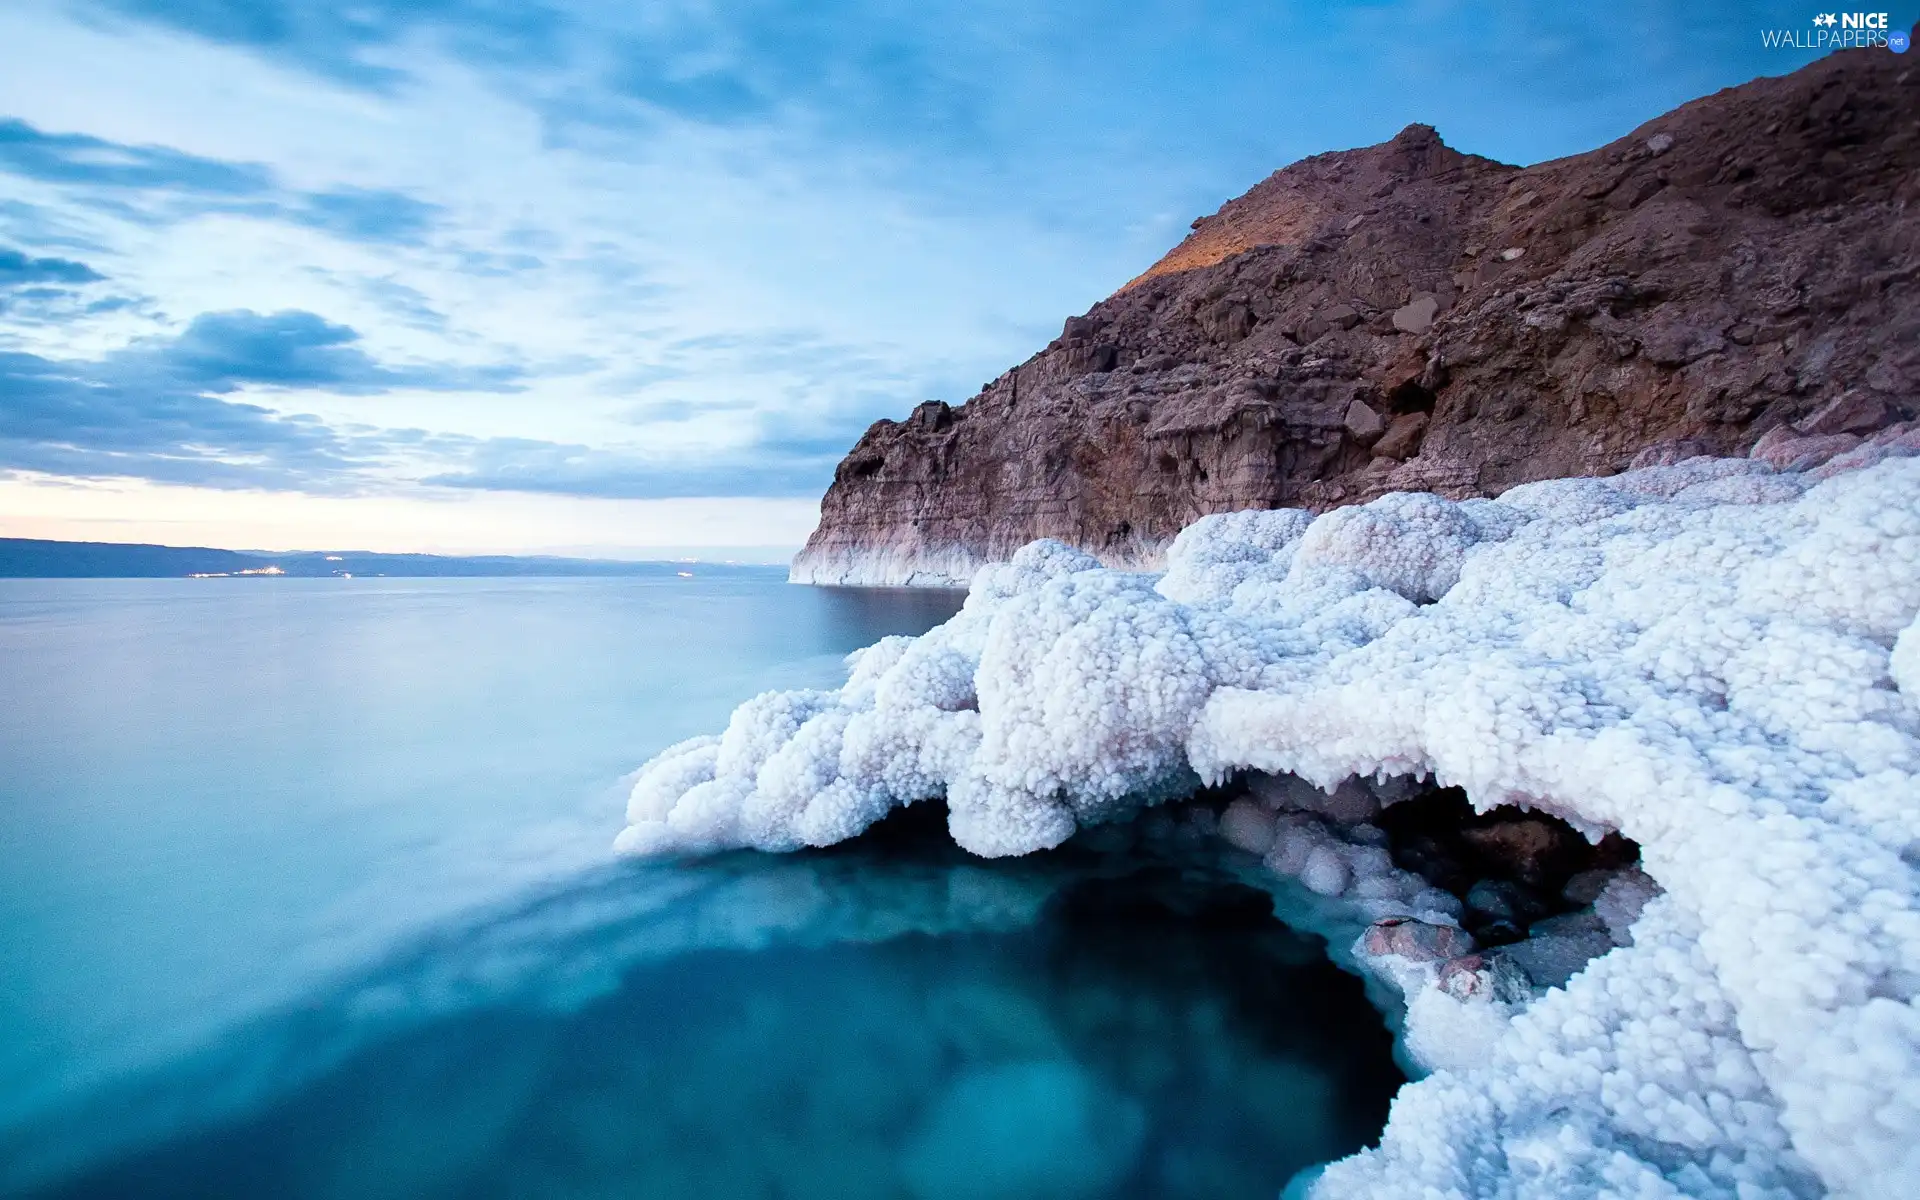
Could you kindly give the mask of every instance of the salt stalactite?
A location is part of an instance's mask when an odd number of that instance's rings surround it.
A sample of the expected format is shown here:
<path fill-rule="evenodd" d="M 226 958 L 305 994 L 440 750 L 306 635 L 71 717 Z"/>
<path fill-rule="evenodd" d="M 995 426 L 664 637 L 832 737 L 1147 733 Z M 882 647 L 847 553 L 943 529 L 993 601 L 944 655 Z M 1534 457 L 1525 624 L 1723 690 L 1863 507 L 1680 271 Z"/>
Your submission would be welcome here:
<path fill-rule="evenodd" d="M 1920 478 L 1920 463 L 1896 444 L 1801 474 L 1756 461 L 1700 459 L 1610 477 L 1528 483 L 1489 502 L 1400 493 L 1317 517 L 1281 511 L 1202 518 L 1170 546 L 1165 576 L 1119 573 L 1060 543 L 1037 543 L 980 574 L 960 615 L 920 639 L 889 639 L 856 655 L 841 690 L 763 695 L 741 707 L 724 734 L 668 749 L 638 779 L 618 849 L 638 855 L 821 845 L 853 836 L 896 806 L 944 797 L 954 840 L 980 855 L 1020 854 L 1251 770 L 1324 788 L 1326 803 L 1245 804 L 1223 813 L 1222 833 L 1317 892 L 1445 929 L 1448 906 L 1366 843 L 1363 797 L 1347 781 L 1417 777 L 1461 788 L 1481 810 L 1511 804 L 1551 813 L 1593 838 L 1615 830 L 1639 843 L 1651 884 L 1593 900 L 1593 918 L 1631 924 L 1628 939 L 1546 991 L 1414 947 L 1413 932 L 1378 934 L 1375 959 L 1406 959 L 1407 1049 L 1435 1071 L 1402 1091 L 1380 1146 L 1332 1166 L 1311 1187 L 1315 1196 L 1920 1194 Z"/>

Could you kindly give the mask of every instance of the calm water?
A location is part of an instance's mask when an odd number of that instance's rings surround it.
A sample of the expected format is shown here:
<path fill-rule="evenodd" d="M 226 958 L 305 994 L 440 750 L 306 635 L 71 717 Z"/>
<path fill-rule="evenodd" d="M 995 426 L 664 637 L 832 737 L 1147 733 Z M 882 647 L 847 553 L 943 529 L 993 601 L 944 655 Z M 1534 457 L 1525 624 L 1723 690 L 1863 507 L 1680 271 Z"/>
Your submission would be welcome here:
<path fill-rule="evenodd" d="M 888 633 L 917 632 L 950 614 L 950 596 L 792 588 L 774 571 L 696 569 L 692 579 L 0 581 L 0 854 L 0 1191 L 88 1196 L 924 1196 L 1269 1195 L 1297 1167 L 1353 1149 L 1377 1133 L 1396 1076 L 1378 1019 L 1316 944 L 1274 923 L 1265 897 L 1159 849 L 1078 849 L 1006 865 L 972 862 L 942 844 L 937 813 L 902 814 L 882 836 L 836 852 L 667 866 L 610 863 L 624 774 L 667 743 L 718 728 L 736 702 L 764 688 L 835 684 L 841 655 Z"/>

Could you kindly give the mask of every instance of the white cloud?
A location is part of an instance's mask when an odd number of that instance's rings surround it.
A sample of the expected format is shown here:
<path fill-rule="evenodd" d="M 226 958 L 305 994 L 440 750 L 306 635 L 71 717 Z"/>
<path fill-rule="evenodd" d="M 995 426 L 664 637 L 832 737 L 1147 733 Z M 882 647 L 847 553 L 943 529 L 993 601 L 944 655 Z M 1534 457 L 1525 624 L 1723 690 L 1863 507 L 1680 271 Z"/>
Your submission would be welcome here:
<path fill-rule="evenodd" d="M 1148 7 L 1104 25 L 1096 48 L 1076 7 L 931 7 L 899 13 L 771 7 L 748 16 L 699 8 L 567 5 L 550 32 L 532 28 L 517 55 L 475 51 L 472 29 L 375 2 L 362 26 L 394 39 L 346 53 L 321 36 L 255 47 L 182 33 L 200 10 L 126 1 L 24 0 L 0 10 L 0 112 L 47 131 L 255 165 L 288 197 L 344 188 L 374 189 L 433 206 L 430 227 L 413 243 L 356 239 L 290 219 L 272 206 L 132 194 L 8 176 L 9 191 L 38 217 L 0 212 L 0 239 L 84 261 L 110 279 L 96 286 L 130 302 L 67 322 L 0 320 L 0 345 L 53 359 L 98 358 L 135 337 L 176 333 L 200 312 L 302 310 L 351 327 L 380 362 L 515 365 L 527 373 L 526 392 L 514 396 L 267 394 L 247 398 L 333 421 L 736 461 L 742 448 L 793 432 L 849 442 L 877 415 L 903 415 L 920 399 L 961 400 L 1132 274 L 1184 231 L 1185 220 L 1301 154 L 1390 135 L 1401 123 L 1432 118 L 1467 148 L 1498 152 L 1578 149 L 1597 122 L 1625 127 L 1691 92 L 1751 73 L 1710 39 L 1685 73 L 1653 78 L 1635 67 L 1666 53 L 1609 44 L 1606 30 L 1497 5 L 1248 9 L 1200 23 L 1170 5 Z M 1544 92 L 1538 83 L 1574 60 L 1608 63 L 1604 88 Z M 1463 28 L 1500 28 L 1499 57 L 1465 69 Z M 1622 39 L 1665 25 L 1646 5 L 1617 16 Z M 359 86 L 346 68 L 371 61 L 399 72 L 380 87 Z M 284 0 L 297 19 L 343 28 L 336 10 Z M 1512 132 L 1517 80 L 1539 120 Z M 489 28 L 476 44 L 497 51 L 516 31 Z M 1432 87 L 1382 89 L 1382 80 L 1425 79 Z"/>

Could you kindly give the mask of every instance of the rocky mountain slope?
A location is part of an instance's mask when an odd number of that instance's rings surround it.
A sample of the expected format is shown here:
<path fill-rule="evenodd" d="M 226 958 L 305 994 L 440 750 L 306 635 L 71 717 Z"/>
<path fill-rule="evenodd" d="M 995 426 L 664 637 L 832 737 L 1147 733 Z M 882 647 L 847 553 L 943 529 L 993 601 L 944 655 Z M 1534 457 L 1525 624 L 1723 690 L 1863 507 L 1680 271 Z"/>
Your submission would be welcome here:
<path fill-rule="evenodd" d="M 1252 508 L 1301 507 L 1318 511 L 1410 489 L 1461 499 L 1548 477 L 1604 473 L 1701 454 L 1753 454 L 1783 466 L 1808 466 L 1920 413 L 1920 62 L 1880 48 L 1836 53 L 1789 76 L 1762 79 L 1688 104 L 1595 151 L 1522 169 L 1458 152 L 1418 124 L 1379 146 L 1315 156 L 1282 169 L 1208 218 L 1149 271 L 1065 326 L 1060 337 L 957 408 L 935 401 L 870 428 L 838 468 L 815 532 L 792 568 L 799 583 L 950 585 L 1038 537 L 1060 538 L 1114 565 L 1154 565 L 1174 533 L 1202 514 Z"/>

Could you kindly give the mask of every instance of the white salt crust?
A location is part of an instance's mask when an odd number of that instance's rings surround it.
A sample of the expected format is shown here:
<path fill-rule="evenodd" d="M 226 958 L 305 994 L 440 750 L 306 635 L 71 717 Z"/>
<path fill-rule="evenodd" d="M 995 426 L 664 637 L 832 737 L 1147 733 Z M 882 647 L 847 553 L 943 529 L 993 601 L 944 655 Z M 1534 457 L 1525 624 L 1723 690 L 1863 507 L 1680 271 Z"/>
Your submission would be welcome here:
<path fill-rule="evenodd" d="M 1617 829 L 1642 845 L 1644 867 L 1662 887 L 1618 947 L 1545 995 L 1453 994 L 1410 972 L 1405 1048 L 1433 1074 L 1401 1090 L 1380 1146 L 1333 1165 L 1310 1186 L 1314 1196 L 1920 1196 L 1920 621 L 1920 459 L 1866 457 L 1843 472 L 1777 473 L 1759 461 L 1698 459 L 1612 477 L 1529 483 L 1488 502 L 1399 493 L 1319 517 L 1283 510 L 1204 517 L 1173 542 L 1164 577 L 1112 571 L 1068 546 L 1042 541 L 979 573 L 962 613 L 920 639 L 890 638 L 854 656 L 841 690 L 763 695 L 740 707 L 723 736 L 683 742 L 649 763 L 634 789 L 620 851 L 668 855 L 740 847 L 786 850 L 853 837 L 896 805 L 945 796 L 955 841 L 982 856 L 1021 854 L 1248 768 L 1325 787 L 1324 802 L 1243 804 L 1223 815 L 1221 834 L 1319 893 L 1444 923 L 1448 899 L 1394 868 L 1350 821 L 1378 802 L 1342 781 L 1414 775 L 1462 787 L 1482 809 L 1512 802 L 1557 814 L 1593 836 Z"/>

